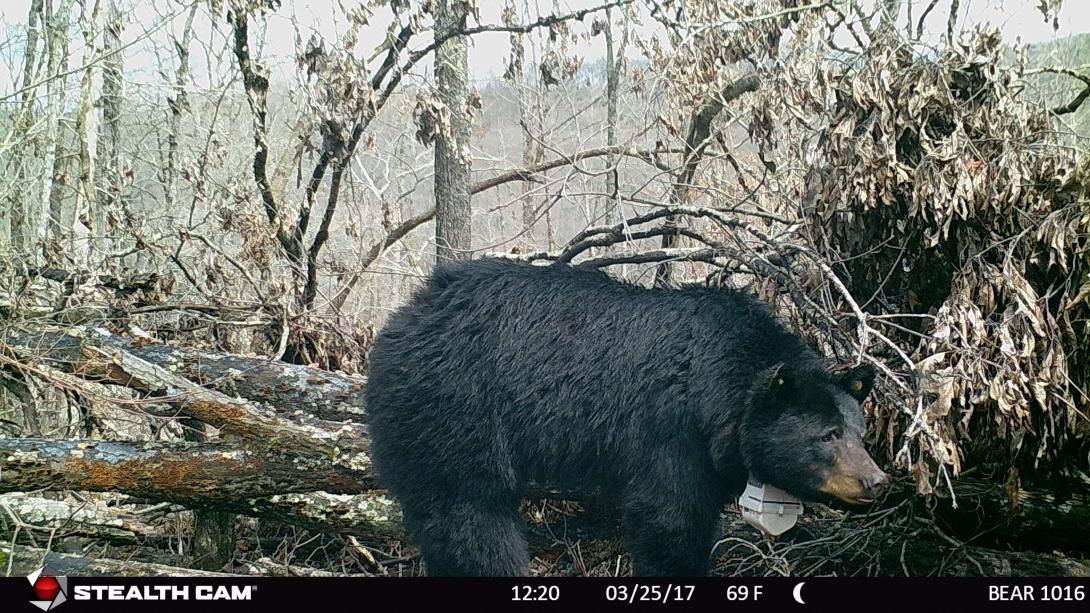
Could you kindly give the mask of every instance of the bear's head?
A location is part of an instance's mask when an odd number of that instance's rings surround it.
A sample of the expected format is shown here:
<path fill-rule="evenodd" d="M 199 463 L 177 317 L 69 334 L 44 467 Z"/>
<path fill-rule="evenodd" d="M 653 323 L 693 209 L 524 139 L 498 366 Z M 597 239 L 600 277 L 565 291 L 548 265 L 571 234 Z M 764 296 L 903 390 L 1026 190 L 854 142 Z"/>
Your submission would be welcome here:
<path fill-rule="evenodd" d="M 740 449 L 744 463 L 753 477 L 787 491 L 804 500 L 836 499 L 853 504 L 865 504 L 873 501 L 884 492 L 889 482 L 889 476 L 879 468 L 863 446 L 864 420 L 860 405 L 870 392 L 874 381 L 874 371 L 866 365 L 843 372 L 833 373 L 816 364 L 794 365 L 780 363 L 760 373 L 753 384 L 748 405 L 743 413 L 740 431 Z"/>

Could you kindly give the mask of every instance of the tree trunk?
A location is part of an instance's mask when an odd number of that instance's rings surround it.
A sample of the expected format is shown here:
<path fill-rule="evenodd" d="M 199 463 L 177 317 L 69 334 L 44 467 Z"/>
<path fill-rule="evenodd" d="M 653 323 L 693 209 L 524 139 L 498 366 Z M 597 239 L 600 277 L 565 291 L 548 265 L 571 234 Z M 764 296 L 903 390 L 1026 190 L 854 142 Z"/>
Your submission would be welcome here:
<path fill-rule="evenodd" d="M 437 261 L 467 259 L 471 256 L 472 242 L 472 214 L 469 188 L 471 162 L 469 148 L 471 113 L 469 106 L 468 44 L 467 37 L 451 33 L 465 28 L 467 4 L 459 0 L 438 0 L 436 8 L 435 35 L 437 39 L 446 38 L 436 49 L 435 70 L 438 94 L 447 111 L 449 119 L 449 131 L 442 131 L 435 142 L 436 249 Z"/>
<path fill-rule="evenodd" d="M 169 113 L 165 147 L 160 175 L 160 182 L 163 187 L 166 208 L 170 215 L 174 213 L 177 194 L 177 181 L 178 177 L 177 160 L 182 116 L 189 108 L 187 92 L 190 71 L 189 48 L 193 35 L 193 21 L 199 5 L 194 4 L 189 11 L 182 32 L 181 38 L 175 40 L 175 48 L 177 52 L 177 62 L 172 87 L 172 95 L 167 98 Z"/>
<path fill-rule="evenodd" d="M 81 79 L 79 100 L 76 112 L 74 145 L 78 153 L 78 180 L 75 187 L 75 197 L 69 206 L 62 197 L 51 198 L 48 254 L 47 261 L 62 266 L 66 257 L 73 257 L 94 267 L 95 261 L 93 257 L 86 260 L 80 258 L 71 242 L 76 216 L 91 230 L 92 238 L 97 234 L 88 216 L 97 206 L 96 158 L 98 133 L 98 115 L 93 108 L 99 97 L 98 91 L 101 85 L 96 64 L 84 69 Z M 102 50 L 97 41 L 101 26 L 101 0 L 83 0 L 83 32 L 85 55 L 92 57 L 101 57 Z M 61 184 L 55 178 L 53 185 L 55 191 Z M 91 249 L 93 254 L 94 244 L 92 240 Z"/>
<path fill-rule="evenodd" d="M 670 202 L 676 206 L 685 206 L 690 204 L 693 198 L 692 183 L 711 134 L 711 124 L 728 102 L 746 93 L 757 89 L 759 82 L 756 75 L 748 75 L 729 84 L 719 93 L 710 98 L 691 118 L 685 145 L 685 154 L 681 170 L 674 182 Z M 668 261 L 659 266 L 656 272 L 654 284 L 658 287 L 669 286 L 673 269 Z M 663 235 L 661 245 L 664 250 L 676 247 L 680 236 L 679 232 L 673 231 Z M 664 227 L 675 231 L 679 226 L 680 220 L 674 215 L 664 220 Z"/>
<path fill-rule="evenodd" d="M 110 238 L 118 233 L 110 219 L 122 219 L 122 174 L 120 149 L 121 131 L 121 116 L 123 96 L 123 53 L 119 52 L 121 45 L 121 36 L 125 26 L 125 16 L 117 0 L 108 0 L 102 31 L 102 45 L 103 61 L 101 95 L 99 102 L 101 117 L 95 155 L 101 169 L 93 183 L 95 197 L 88 200 L 91 237 L 92 263 L 100 262 L 110 253 L 116 250 L 116 241 Z"/>
<path fill-rule="evenodd" d="M 25 228 L 20 221 L 25 218 L 28 201 L 22 186 L 29 172 L 31 157 L 28 138 L 19 144 L 22 151 L 9 157 L 5 172 L 7 179 L 0 194 L 0 260 L 8 260 L 16 244 L 22 245 L 24 239 L 21 235 Z M 36 88 L 32 86 L 38 77 L 36 70 L 38 63 L 38 42 L 42 31 L 47 25 L 47 17 L 43 10 L 43 0 L 31 0 L 27 24 L 27 39 L 23 55 L 23 72 L 17 88 L 22 90 L 18 107 L 12 119 L 13 133 L 25 135 L 34 118 L 34 92 Z"/>
<path fill-rule="evenodd" d="M 211 510 L 194 510 L 192 549 L 191 553 L 194 567 L 203 570 L 214 571 L 224 569 L 232 564 L 235 556 L 236 538 L 234 513 Z"/>
<path fill-rule="evenodd" d="M 535 77 L 525 73 L 519 63 L 520 69 L 515 83 L 521 87 L 517 97 L 521 133 L 523 138 L 522 159 L 523 167 L 530 168 L 540 164 L 544 156 L 544 149 L 539 140 L 544 128 L 543 110 L 540 89 L 535 81 Z M 538 211 L 535 203 L 542 198 L 527 192 L 521 196 L 522 221 L 525 243 L 532 249 L 543 247 L 548 248 L 548 241 L 539 247 L 536 237 Z M 522 45 L 522 38 L 518 43 Z"/>
<path fill-rule="evenodd" d="M 27 255 L 29 263 L 38 261 L 39 253 L 37 248 L 43 233 L 43 221 L 50 222 L 49 215 L 55 201 L 54 190 L 60 188 L 64 181 L 64 156 L 59 154 L 60 133 L 59 126 L 64 107 L 65 78 L 61 74 L 67 61 L 71 0 L 62 0 L 55 12 L 43 18 L 43 25 L 46 33 L 45 42 L 47 58 L 45 108 L 43 120 L 44 134 L 40 138 L 43 170 L 40 181 L 40 188 L 30 193 L 37 193 L 39 199 L 34 203 L 33 196 L 21 198 L 21 209 L 13 217 L 13 233 L 17 241 L 14 245 L 15 252 Z M 48 8 L 43 8 L 43 14 L 48 13 Z"/>
<path fill-rule="evenodd" d="M 206 509 L 194 509 L 193 514 L 193 537 L 191 543 L 193 563 L 196 568 L 213 571 L 222 569 L 233 562 L 236 542 L 235 523 L 235 514 L 218 510 Z M 207 442 L 208 427 L 204 424 L 189 419 L 185 439 L 198 442 Z"/>
<path fill-rule="evenodd" d="M 607 8 L 605 29 L 606 53 L 605 62 L 607 90 L 606 94 L 607 110 L 607 146 L 612 147 L 616 145 L 616 134 L 619 68 L 614 46 L 612 11 Z M 619 180 L 619 172 L 616 166 L 619 159 L 611 155 L 607 159 L 607 167 L 611 169 L 606 176 L 606 192 L 608 196 L 606 203 L 605 224 L 613 224 L 620 220 Z"/>

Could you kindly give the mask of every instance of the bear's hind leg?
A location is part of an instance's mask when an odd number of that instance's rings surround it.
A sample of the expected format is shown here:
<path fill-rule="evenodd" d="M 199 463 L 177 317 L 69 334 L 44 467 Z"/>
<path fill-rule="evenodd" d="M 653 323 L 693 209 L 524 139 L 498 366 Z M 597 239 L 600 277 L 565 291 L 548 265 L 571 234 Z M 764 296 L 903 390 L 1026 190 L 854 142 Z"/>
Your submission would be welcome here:
<path fill-rule="evenodd" d="M 517 501 L 511 504 L 490 506 L 479 502 L 460 500 L 447 503 L 432 509 L 423 517 L 409 518 L 410 512 L 406 508 L 406 517 L 420 547 L 427 576 L 522 576 L 528 573 L 528 551 Z"/>

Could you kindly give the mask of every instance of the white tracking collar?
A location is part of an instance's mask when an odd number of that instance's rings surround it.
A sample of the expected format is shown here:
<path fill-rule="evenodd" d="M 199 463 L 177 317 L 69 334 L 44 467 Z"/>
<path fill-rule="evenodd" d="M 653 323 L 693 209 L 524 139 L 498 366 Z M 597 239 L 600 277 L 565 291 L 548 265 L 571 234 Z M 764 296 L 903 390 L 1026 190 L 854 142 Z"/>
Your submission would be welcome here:
<path fill-rule="evenodd" d="M 803 505 L 799 500 L 787 492 L 768 484 L 762 484 L 751 477 L 746 488 L 739 498 L 738 503 L 745 521 L 769 535 L 776 536 L 782 534 L 794 526 L 798 518 L 803 512 Z"/>

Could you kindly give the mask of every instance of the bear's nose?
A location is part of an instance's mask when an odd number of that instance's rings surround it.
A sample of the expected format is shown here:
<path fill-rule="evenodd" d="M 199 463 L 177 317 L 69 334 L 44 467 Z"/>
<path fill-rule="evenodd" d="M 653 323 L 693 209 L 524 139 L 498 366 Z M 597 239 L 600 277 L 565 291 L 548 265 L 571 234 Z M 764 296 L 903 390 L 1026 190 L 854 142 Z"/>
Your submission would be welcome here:
<path fill-rule="evenodd" d="M 868 497 L 872 499 L 876 499 L 882 495 L 887 490 L 891 480 L 888 474 L 883 471 L 879 470 L 871 474 L 871 476 L 864 481 L 864 486 L 866 490 Z"/>

